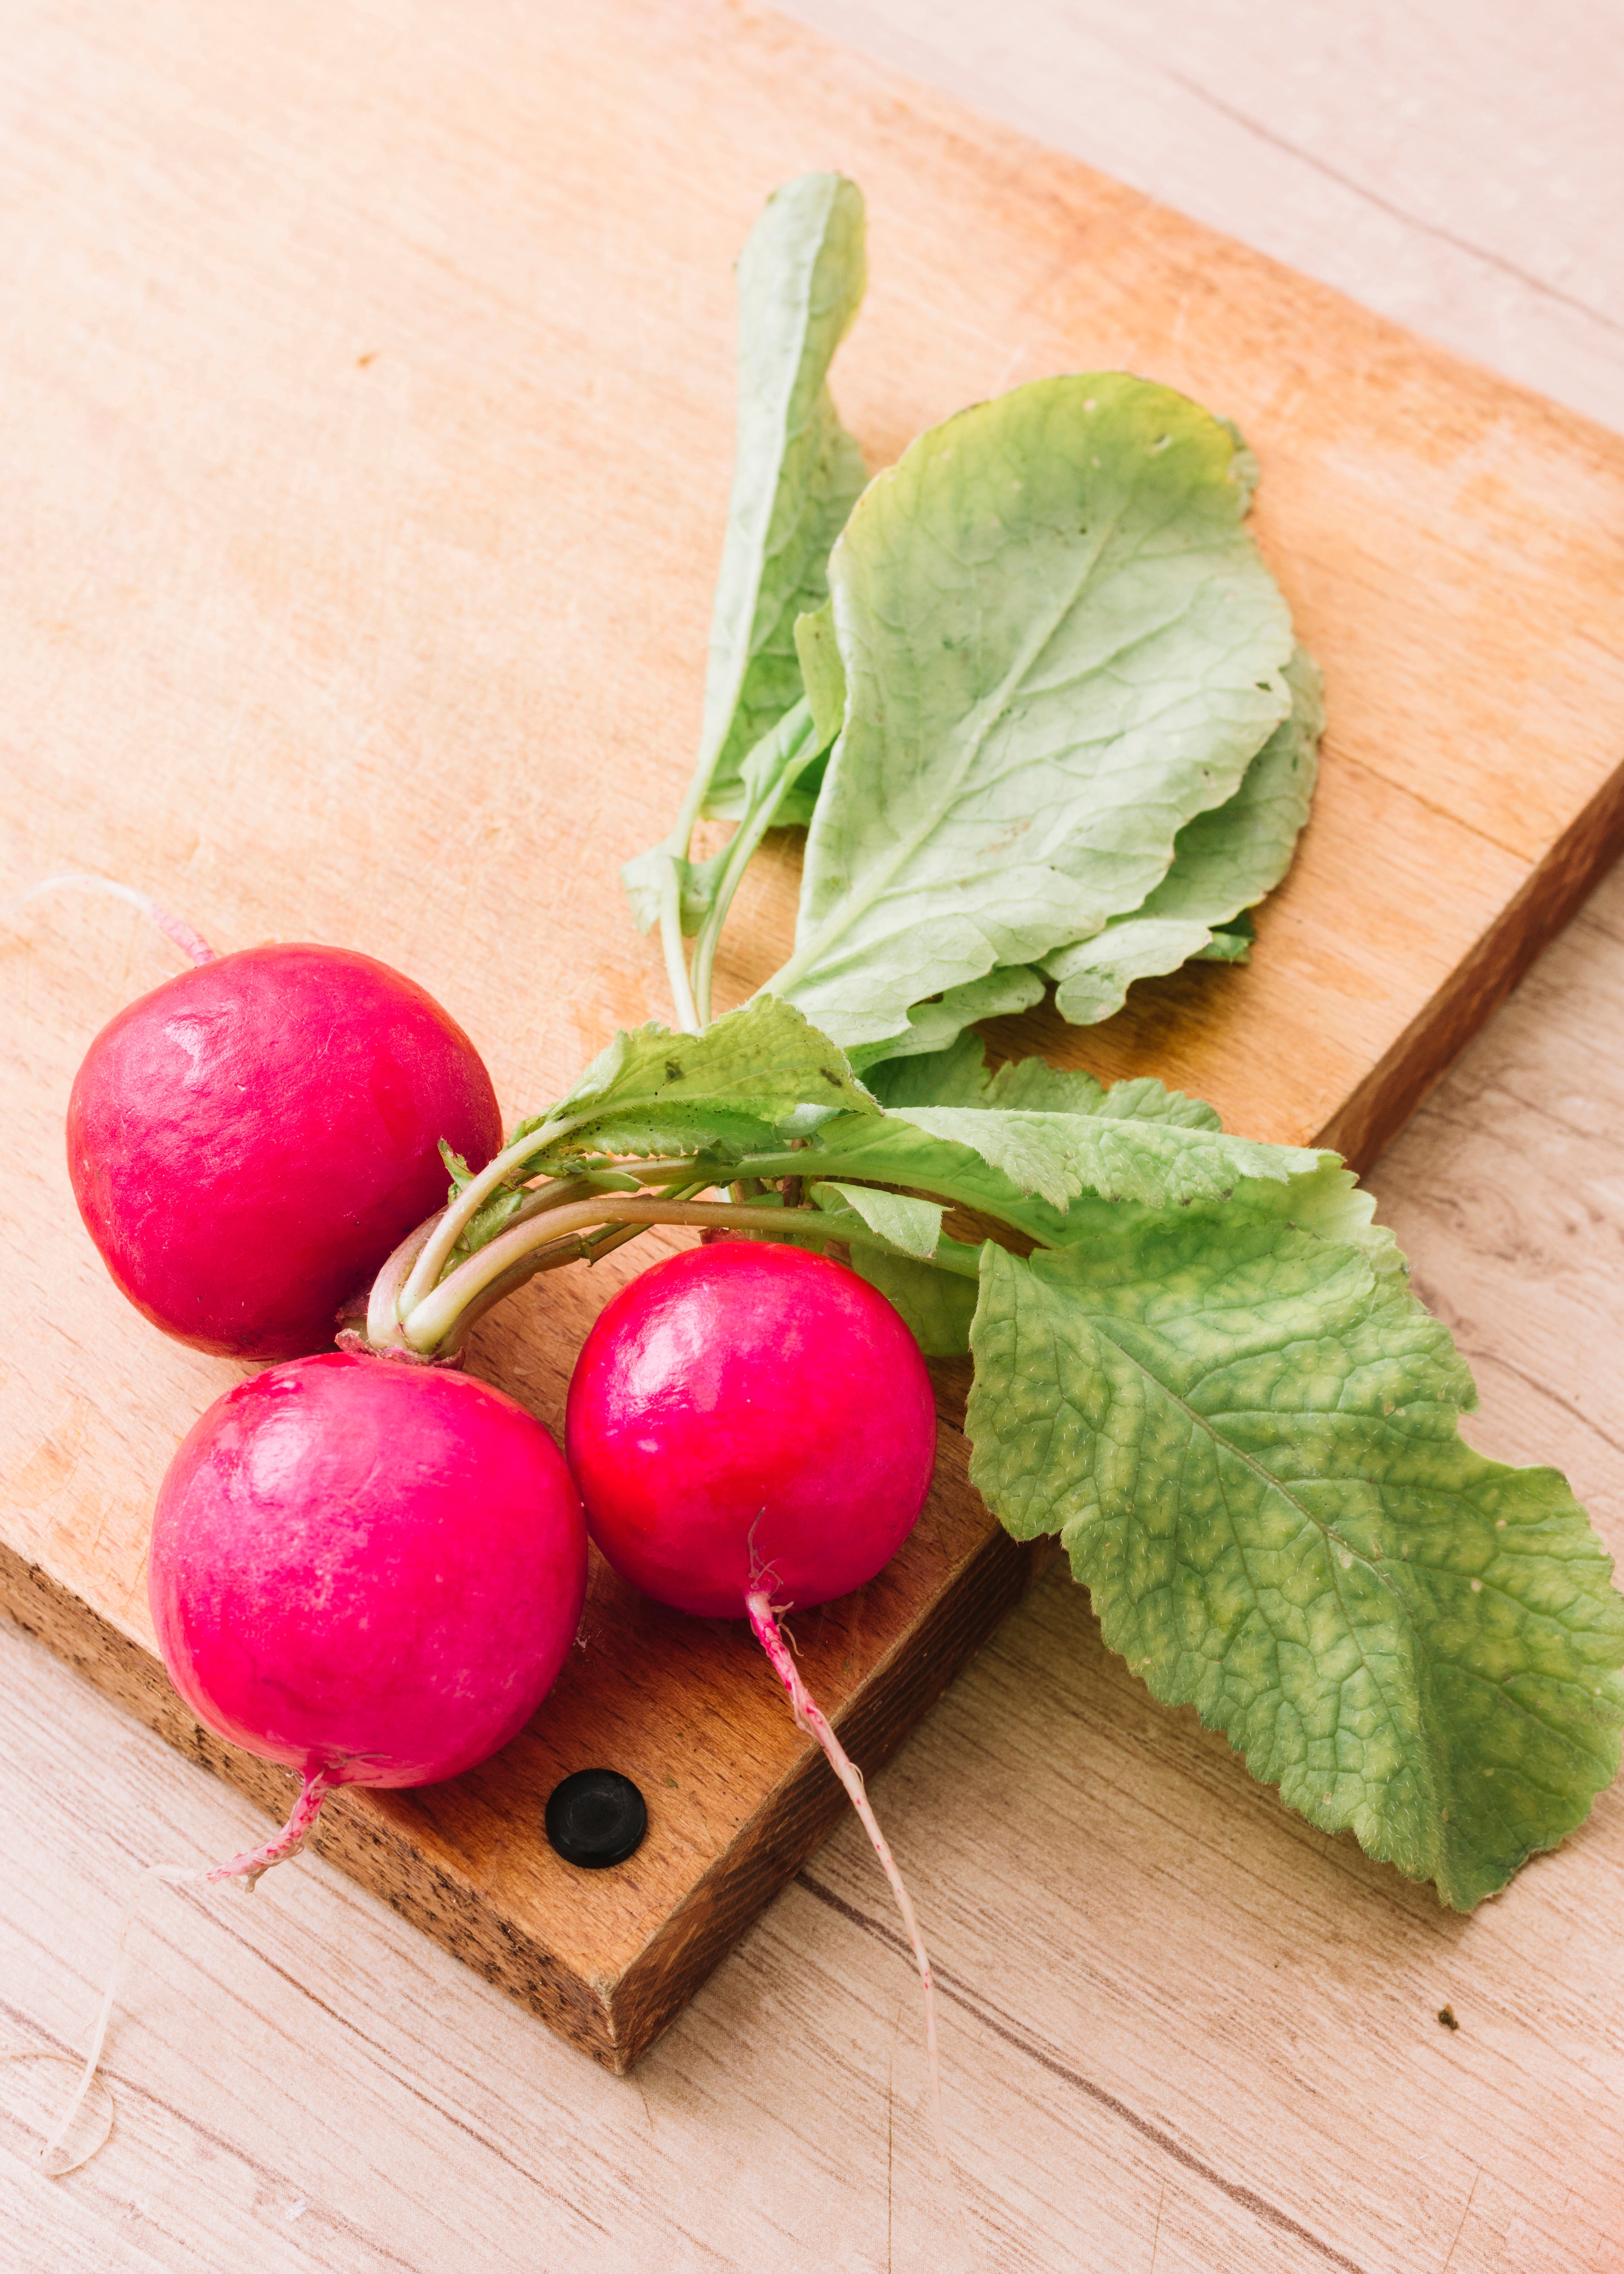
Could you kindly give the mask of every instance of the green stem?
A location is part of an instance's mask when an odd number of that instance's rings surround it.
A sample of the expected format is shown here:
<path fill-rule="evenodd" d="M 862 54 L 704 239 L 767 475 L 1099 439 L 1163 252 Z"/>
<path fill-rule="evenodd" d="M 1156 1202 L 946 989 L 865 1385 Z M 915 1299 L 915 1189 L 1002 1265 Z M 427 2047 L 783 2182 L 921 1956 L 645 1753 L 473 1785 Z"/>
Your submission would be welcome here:
<path fill-rule="evenodd" d="M 879 1175 L 859 1156 L 850 1164 L 836 1150 L 824 1153 L 811 1148 L 773 1155 L 746 1156 L 726 1171 L 729 1179 L 754 1178 L 771 1184 L 791 1176 L 818 1181 L 844 1180 L 889 1189 L 902 1180 Z M 936 1178 L 907 1180 L 905 1189 L 919 1193 L 1002 1224 L 1038 1246 L 1051 1247 L 1056 1243 L 1044 1238 L 1015 1216 L 1000 1209 L 993 1197 L 953 1180 Z M 640 1163 L 636 1173 L 646 1174 Z"/>
<path fill-rule="evenodd" d="M 728 847 L 724 869 L 696 940 L 692 967 L 694 993 L 701 1022 L 708 1025 L 711 1017 L 712 971 L 718 942 L 733 900 L 750 862 L 788 792 L 823 745 L 804 697 L 756 748 L 759 749 L 774 738 L 786 743 L 787 754 L 765 794 L 744 818 Z"/>
<path fill-rule="evenodd" d="M 466 1306 L 451 1333 L 442 1343 L 441 1354 L 460 1353 L 475 1323 L 537 1275 L 579 1260 L 591 1266 L 650 1228 L 644 1224 L 609 1224 L 598 1232 L 573 1233 L 563 1239 L 553 1238 L 509 1267 Z M 712 1186 L 709 1177 L 676 1189 L 668 1198 L 682 1201 Z"/>
<path fill-rule="evenodd" d="M 781 1209 L 605 1195 L 553 1210 L 548 1216 L 510 1227 L 463 1262 L 416 1306 L 402 1324 L 403 1339 L 423 1354 L 433 1352 L 450 1337 L 466 1306 L 534 1250 L 601 1224 L 645 1225 L 661 1224 L 769 1231 L 784 1229 L 786 1212 Z"/>
<path fill-rule="evenodd" d="M 686 843 L 681 855 L 671 854 L 671 864 L 661 886 L 660 935 L 677 1024 L 684 1032 L 699 1033 L 700 1022 L 685 959 L 681 918 L 681 884 L 678 859 L 687 861 Z M 691 822 L 688 832 L 691 839 Z"/>
<path fill-rule="evenodd" d="M 568 1118 L 546 1124 L 506 1148 L 474 1177 L 436 1221 L 397 1293 L 397 1316 L 403 1321 L 438 1282 L 460 1237 L 486 1201 L 504 1186 L 523 1181 L 531 1157 L 578 1124 Z M 538 1207 L 553 1204 L 538 1198 Z"/>

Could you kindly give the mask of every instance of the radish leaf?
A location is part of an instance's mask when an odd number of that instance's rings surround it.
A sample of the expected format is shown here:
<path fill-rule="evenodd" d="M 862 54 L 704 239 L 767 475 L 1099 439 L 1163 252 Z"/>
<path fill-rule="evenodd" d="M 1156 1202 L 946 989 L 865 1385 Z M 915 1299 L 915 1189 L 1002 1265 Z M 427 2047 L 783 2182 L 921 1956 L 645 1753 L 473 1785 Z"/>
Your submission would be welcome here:
<path fill-rule="evenodd" d="M 899 1157 L 918 1148 L 918 1137 L 974 1155 L 1019 1195 L 1040 1198 L 1063 1215 L 1071 1201 L 1082 1193 L 1157 1209 L 1184 1206 L 1196 1200 L 1225 1198 L 1241 1179 L 1282 1180 L 1304 1176 L 1335 1157 L 1315 1150 L 1259 1143 L 1207 1127 L 1109 1113 L 912 1106 L 861 1126 L 854 1141 L 870 1153 L 888 1143 Z M 840 1134 L 826 1130 L 823 1140 L 849 1163 L 851 1156 Z M 889 1181 L 923 1182 L 903 1174 Z"/>
<path fill-rule="evenodd" d="M 812 1186 L 808 1196 L 820 1209 L 839 1204 L 854 1210 L 865 1226 L 908 1258 L 928 1262 L 935 1256 L 941 1236 L 944 1205 L 856 1185 L 833 1181 Z M 833 1204 L 826 1196 L 836 1195 Z"/>
<path fill-rule="evenodd" d="M 810 1126 L 831 1114 L 878 1118 L 878 1109 L 840 1053 L 792 1006 L 771 997 L 760 998 L 716 1020 L 700 1035 L 672 1031 L 656 1022 L 617 1034 L 566 1097 L 549 1111 L 520 1125 L 509 1143 L 535 1135 L 534 1174 L 548 1158 L 593 1148 L 626 1154 L 768 1146 L 797 1109 L 812 1109 Z"/>
<path fill-rule="evenodd" d="M 976 1369 L 968 1416 L 974 1482 L 1016 1537 L 1058 1532 L 1101 1618 L 1104 1636 L 1165 1702 L 1192 1705 L 1242 1751 L 1252 1771 L 1324 1831 L 1352 1829 L 1369 1853 L 1436 1882 L 1444 1902 L 1466 1910 L 1575 1826 L 1619 1766 L 1624 1603 L 1609 1585 L 1610 1561 L 1558 1472 L 1503 1467 L 1464 1445 L 1455 1423 L 1473 1389 L 1447 1336 L 1380 1257 L 1233 1205 L 1139 1222 L 1072 1251 L 1020 1259 L 988 1246 L 973 1334 Z"/>
<path fill-rule="evenodd" d="M 888 1299 L 906 1321 L 927 1358 L 961 1358 L 968 1353 L 970 1331 L 977 1300 L 977 1283 L 950 1269 L 875 1247 L 853 1244 L 851 1252 L 851 1266 Z"/>
<path fill-rule="evenodd" d="M 1176 841 L 1172 867 L 1134 913 L 1114 920 L 1100 933 L 1046 957 L 1042 968 L 1058 983 L 1056 1005 L 1073 1024 L 1094 1024 L 1120 1009 L 1133 979 L 1171 972 L 1189 959 L 1244 960 L 1248 939 L 1223 930 L 1277 885 L 1289 866 L 1312 802 L 1324 716 L 1320 673 L 1311 658 L 1299 648 L 1285 669 L 1293 708 L 1252 760 L 1234 798 L 1188 822 Z"/>
<path fill-rule="evenodd" d="M 829 562 L 833 621 L 846 681 L 846 717 L 811 823 L 793 956 L 769 986 L 793 1000 L 846 1048 L 895 1043 L 914 1005 L 1007 964 L 1028 964 L 1139 906 L 1168 873 L 1177 833 L 1196 814 L 1225 802 L 1289 704 L 1282 672 L 1292 649 L 1287 608 L 1243 523 L 1247 491 L 1233 430 L 1171 390 L 1115 373 L 1039 380 L 931 429 L 863 493 Z"/>
<path fill-rule="evenodd" d="M 662 885 L 671 859 L 684 861 L 693 822 L 699 813 L 738 818 L 748 807 L 741 768 L 745 757 L 803 693 L 794 636 L 796 619 L 824 601 L 828 554 L 867 478 L 859 447 L 839 421 L 825 381 L 830 361 L 858 311 L 866 282 L 863 200 L 856 184 L 834 173 L 813 173 L 793 179 L 771 197 L 740 258 L 739 405 L 734 474 L 713 613 L 700 748 L 692 784 L 673 838 L 625 865 L 621 877 L 641 930 L 658 918 Z M 683 877 L 683 928 L 695 930 L 707 903 L 704 875 Z"/>
<path fill-rule="evenodd" d="M 980 1035 L 964 1032 L 949 1048 L 925 1057 L 890 1059 L 867 1073 L 864 1082 L 884 1106 L 898 1109 L 917 1106 L 996 1107 L 1160 1120 L 1187 1127 L 1222 1130 L 1221 1118 L 1210 1104 L 1169 1089 L 1152 1077 L 1128 1078 L 1108 1087 L 1086 1070 L 1052 1067 L 1038 1058 L 1010 1062 L 993 1072 L 985 1065 L 985 1046 Z"/>

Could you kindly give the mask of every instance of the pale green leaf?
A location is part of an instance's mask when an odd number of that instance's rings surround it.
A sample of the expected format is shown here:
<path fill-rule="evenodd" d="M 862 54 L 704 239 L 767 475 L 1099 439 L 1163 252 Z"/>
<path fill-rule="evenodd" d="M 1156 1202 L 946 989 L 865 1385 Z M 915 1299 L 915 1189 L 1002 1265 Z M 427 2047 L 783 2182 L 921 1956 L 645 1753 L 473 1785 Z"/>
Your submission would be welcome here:
<path fill-rule="evenodd" d="M 1094 1113 L 984 1108 L 923 1107 L 896 1110 L 892 1115 L 930 1136 L 971 1148 L 1023 1193 L 1040 1197 L 1059 1210 L 1083 1192 L 1160 1209 L 1207 1198 L 1226 1198 L 1240 1178 L 1283 1179 L 1305 1175 L 1329 1156 L 1318 1151 L 1265 1144 L 1204 1126 Z"/>
<path fill-rule="evenodd" d="M 1177 833 L 1196 813 L 1226 802 L 1289 705 L 1282 670 L 1292 649 L 1287 609 L 1247 531 L 1232 431 L 1173 391 L 1116 373 L 1041 380 L 961 414 L 922 437 L 864 493 L 829 562 L 833 618 L 846 680 L 846 725 L 830 761 L 808 837 L 794 954 L 773 983 L 848 1048 L 900 1035 L 914 1005 L 1009 964 L 1026 964 L 1140 905 L 1167 873 Z"/>
<path fill-rule="evenodd" d="M 846 696 L 845 671 L 835 635 L 831 605 L 827 600 L 820 609 L 800 615 L 794 626 L 794 640 L 806 693 L 822 743 L 833 743 L 844 723 Z"/>
<path fill-rule="evenodd" d="M 1037 1057 L 1008 1062 L 994 1072 L 985 1065 L 985 1043 L 975 1034 L 965 1033 L 949 1047 L 933 1055 L 890 1059 L 864 1071 L 865 1086 L 887 1108 L 938 1105 L 1016 1109 L 1164 1121 L 1184 1126 L 1221 1131 L 1221 1118 L 1209 1103 L 1169 1089 L 1151 1077 L 1132 1078 L 1107 1086 L 1086 1070 L 1053 1067 Z"/>
<path fill-rule="evenodd" d="M 1189 1704 L 1229 1735 L 1257 1775 L 1327 1832 L 1351 1828 L 1369 1852 L 1435 1882 L 1445 1902 L 1467 1909 L 1577 1824 L 1619 1766 L 1624 1605 L 1608 1584 L 1611 1562 L 1559 1474 L 1491 1463 L 1462 1443 L 1455 1422 L 1470 1382 L 1445 1331 L 1370 1254 L 1235 1204 L 1128 1223 L 1118 1235 L 1025 1261 L 988 1246 L 973 1337 L 977 1372 L 968 1414 L 974 1482 L 1017 1537 L 1058 1531 L 1109 1641 L 1167 1703 Z"/>
<path fill-rule="evenodd" d="M 889 1299 L 912 1330 L 926 1358 L 951 1358 L 968 1355 L 970 1329 L 978 1299 L 975 1278 L 875 1247 L 853 1245 L 851 1250 L 851 1267 Z"/>
<path fill-rule="evenodd" d="M 801 1174 L 829 1180 L 871 1182 L 928 1195 L 996 1221 L 1043 1245 L 1071 1246 L 1116 1231 L 1126 1216 L 1234 1196 L 1252 1206 L 1274 1207 L 1256 1195 L 1278 1190 L 1283 1209 L 1300 1191 L 1304 1205 L 1348 1213 L 1344 1202 L 1321 1191 L 1322 1178 L 1346 1175 L 1334 1155 L 1236 1140 L 1209 1127 L 1125 1117 L 1006 1112 L 968 1108 L 896 1110 L 881 1117 L 839 1116 L 817 1127 L 805 1153 L 750 1154 L 740 1172 L 763 1178 Z"/>
<path fill-rule="evenodd" d="M 856 1212 L 868 1229 L 906 1256 L 928 1262 L 935 1256 L 941 1235 L 944 1205 L 858 1185 L 831 1181 L 813 1185 L 808 1194 L 816 1205 L 825 1207 L 827 1194 L 837 1194 L 840 1202 Z"/>
<path fill-rule="evenodd" d="M 1094 1024 L 1120 1010 L 1133 980 L 1172 972 L 1187 960 L 1243 960 L 1248 937 L 1222 930 L 1273 889 L 1286 871 L 1312 802 L 1324 718 L 1320 673 L 1304 650 L 1298 649 L 1286 668 L 1292 710 L 1253 758 L 1234 798 L 1190 821 L 1179 833 L 1168 874 L 1135 912 L 1113 920 L 1101 930 L 1044 959 L 1043 968 L 1057 983 L 1056 1006 L 1075 1025 Z"/>
<path fill-rule="evenodd" d="M 792 1006 L 772 997 L 762 997 L 716 1020 L 701 1035 L 674 1032 L 655 1022 L 617 1035 L 562 1101 L 515 1129 L 515 1139 L 534 1134 L 536 1163 L 586 1148 L 625 1154 L 693 1151 L 710 1145 L 736 1149 L 770 1145 L 782 1126 L 804 1126 L 833 1108 L 849 1123 L 853 1116 L 879 1118 L 877 1107 L 839 1051 Z"/>
<path fill-rule="evenodd" d="M 1043 973 L 1030 966 L 1001 966 L 981 978 L 949 990 L 939 998 L 917 1005 L 909 1012 L 907 1034 L 853 1050 L 852 1062 L 862 1071 L 880 1063 L 939 1052 L 949 1047 L 974 1020 L 1018 1013 L 1040 1001 L 1047 990 Z"/>
<path fill-rule="evenodd" d="M 1098 1024 L 1121 1009 L 1133 980 L 1169 974 L 1202 953 L 1214 937 L 1209 926 L 1197 920 L 1128 917 L 1086 941 L 1060 951 L 1045 960 L 1044 970 L 1057 982 L 1056 1003 L 1062 1015 L 1073 1025 Z"/>
<path fill-rule="evenodd" d="M 793 179 L 771 197 L 739 260 L 738 417 L 733 478 L 713 613 L 700 747 L 676 850 L 663 843 L 623 865 L 620 877 L 640 930 L 655 923 L 671 862 L 680 864 L 684 930 L 697 930 L 717 882 L 718 865 L 683 862 L 686 830 L 697 812 L 737 818 L 747 809 L 742 769 L 747 756 L 803 694 L 794 635 L 795 620 L 826 599 L 828 553 L 867 478 L 860 448 L 838 419 L 825 381 L 828 367 L 861 303 L 866 279 L 863 200 L 856 184 L 834 173 L 813 173 Z"/>
<path fill-rule="evenodd" d="M 839 421 L 825 383 L 829 364 L 858 312 L 866 282 L 864 203 L 858 185 L 835 173 L 800 176 L 773 194 L 740 257 L 739 414 L 734 475 L 713 618 L 699 764 L 710 767 L 704 811 L 735 818 L 745 809 L 739 770 L 743 756 L 803 692 L 794 636 L 795 620 L 825 600 L 829 553 L 868 478 L 859 448 Z"/>

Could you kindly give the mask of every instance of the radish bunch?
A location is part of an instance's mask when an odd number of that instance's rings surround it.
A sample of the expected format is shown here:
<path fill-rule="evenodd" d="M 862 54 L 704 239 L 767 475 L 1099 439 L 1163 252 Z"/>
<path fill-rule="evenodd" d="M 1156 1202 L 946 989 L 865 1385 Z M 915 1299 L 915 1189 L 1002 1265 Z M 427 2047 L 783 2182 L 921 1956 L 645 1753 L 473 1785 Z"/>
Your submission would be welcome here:
<path fill-rule="evenodd" d="M 908 1535 L 928 1494 L 936 1456 L 933 1393 L 915 1338 L 886 1299 L 845 1265 L 794 1246 L 732 1239 L 671 1258 L 622 1291 L 594 1328 L 570 1386 L 568 1465 L 545 1429 L 514 1400 L 454 1367 L 470 1320 L 534 1270 L 664 1219 L 776 1234 L 774 1207 L 695 1200 L 717 1181 L 708 1171 L 635 1200 L 613 1169 L 530 1180 L 523 1137 L 504 1155 L 490 1081 L 469 1038 L 418 986 L 365 956 L 303 945 L 222 956 L 156 911 L 194 967 L 125 1009 L 94 1040 L 74 1085 L 67 1119 L 70 1166 L 81 1214 L 116 1282 L 155 1325 L 205 1351 L 276 1362 L 217 1398 L 180 1445 L 159 1492 L 148 1569 L 149 1601 L 163 1662 L 186 1705 L 218 1735 L 297 1773 L 301 1791 L 279 1833 L 202 1876 L 252 1885 L 308 1840 L 327 1796 L 344 1785 L 410 1786 L 451 1778 L 498 1751 L 537 1711 L 564 1663 L 585 1598 L 587 1525 L 611 1563 L 655 1600 L 700 1616 L 746 1618 L 866 1823 L 904 1911 L 924 1987 L 935 2086 L 930 1968 L 907 1897 L 853 1766 L 797 1673 L 777 1624 L 783 1604 L 816 1605 L 866 1584 Z M 111 1987 L 78 2097 L 87 2090 L 111 2005 Z M 413 1347 L 427 1317 L 440 1322 L 435 1352 Z M 472 1219 L 492 1212 L 508 1225 L 495 1242 Z M 461 1189 L 437 1214 L 449 1160 Z M 804 1021 L 790 1014 L 795 1050 L 806 1059 Z M 814 1087 L 807 1064 L 792 1077 L 797 1098 Z"/>

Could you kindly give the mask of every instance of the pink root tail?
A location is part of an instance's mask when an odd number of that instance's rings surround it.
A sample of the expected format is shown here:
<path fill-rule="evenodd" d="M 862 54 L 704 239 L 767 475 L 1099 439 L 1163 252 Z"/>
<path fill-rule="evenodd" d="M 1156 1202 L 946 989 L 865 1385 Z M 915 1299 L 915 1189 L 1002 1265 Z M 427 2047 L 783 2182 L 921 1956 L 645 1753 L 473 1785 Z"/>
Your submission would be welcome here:
<path fill-rule="evenodd" d="M 938 2150 L 951 2176 L 942 2102 L 934 1992 L 929 1960 L 908 1891 L 869 1803 L 861 1773 L 847 1755 L 819 1706 L 807 1689 L 780 1629 L 768 1589 L 757 1586 L 744 1599 L 751 1628 L 788 1695 L 797 1723 L 818 1743 L 845 1788 L 866 1831 L 894 1896 L 917 1967 L 922 1989 L 932 2119 Z"/>
<path fill-rule="evenodd" d="M 321 1770 L 307 1773 L 299 1796 L 285 1825 L 271 1840 L 198 1875 L 201 1883 L 214 1883 L 241 1877 L 251 1893 L 267 1871 L 297 1853 L 313 1829 L 325 1798 L 339 1781 Z"/>
<path fill-rule="evenodd" d="M 40 2164 L 50 2177 L 61 2176 L 80 2166 L 96 2149 L 71 2161 L 53 2161 L 96 2076 L 117 1994 L 124 1962 L 126 1938 L 147 1885 L 154 1879 L 169 1885 L 204 1885 L 241 1878 L 251 1893 L 263 1872 L 296 1854 L 311 1834 L 324 1800 L 338 1781 L 322 1771 L 309 1772 L 286 1825 L 268 1841 L 204 1871 L 172 1864 L 150 1866 L 140 1873 L 120 1920 L 113 1963 L 90 2046 L 78 2085 L 64 2113 L 40 2151 Z"/>
<path fill-rule="evenodd" d="M 118 899 L 139 910 L 197 966 L 216 960 L 215 951 L 194 929 L 168 911 L 137 886 L 94 874 L 73 872 L 56 875 L 41 881 L 20 895 L 15 905 L 19 907 L 48 892 L 64 889 L 95 892 Z"/>

